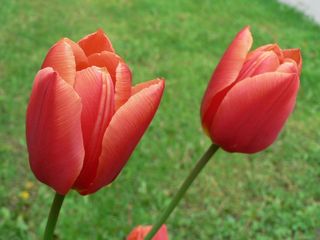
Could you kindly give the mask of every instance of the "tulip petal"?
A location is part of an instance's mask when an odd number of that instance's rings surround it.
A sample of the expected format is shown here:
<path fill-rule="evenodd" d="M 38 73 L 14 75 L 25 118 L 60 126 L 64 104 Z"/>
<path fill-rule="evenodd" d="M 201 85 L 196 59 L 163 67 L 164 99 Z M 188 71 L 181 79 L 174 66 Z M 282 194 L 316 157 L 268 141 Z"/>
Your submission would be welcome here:
<path fill-rule="evenodd" d="M 239 32 L 229 47 L 224 54 L 218 65 L 215 70 L 212 76 L 202 101 L 201 110 L 202 121 L 205 128 L 209 126 L 214 116 L 215 110 L 216 109 L 212 109 L 213 104 L 212 103 L 217 101 L 214 99 L 219 92 L 221 92 L 233 83 L 237 78 L 245 61 L 248 52 L 251 47 L 252 43 L 252 36 L 248 26 Z"/>
<path fill-rule="evenodd" d="M 251 77 L 260 74 L 268 72 L 272 72 L 276 70 L 279 66 L 280 64 L 279 59 L 276 53 L 272 51 L 263 51 L 265 52 L 260 52 L 260 54 L 249 60 L 245 62 L 237 79 L 237 81 L 240 81 L 248 77 Z"/>
<path fill-rule="evenodd" d="M 281 49 L 278 44 L 266 44 L 268 45 L 264 45 L 250 52 L 247 57 L 247 60 L 254 56 L 256 52 L 259 52 L 272 51 L 277 55 L 281 62 L 284 57 Z"/>
<path fill-rule="evenodd" d="M 75 89 L 81 99 L 83 107 L 81 117 L 82 130 L 85 152 L 85 156 L 82 170 L 78 178 L 73 187 L 79 190 L 87 188 L 94 178 L 96 174 L 98 164 L 98 160 L 101 153 L 103 135 L 109 123 L 114 112 L 114 87 L 110 76 L 104 72 L 95 67 L 90 67 L 78 72 L 76 76 Z"/>
<path fill-rule="evenodd" d="M 145 227 L 140 225 L 136 227 L 130 232 L 130 233 L 127 238 L 127 240 L 143 240 L 145 235 L 146 230 L 148 233 L 151 229 L 151 226 L 145 226 Z"/>
<path fill-rule="evenodd" d="M 88 67 L 88 61 L 87 57 L 82 49 L 78 44 L 67 38 L 62 39 L 71 46 L 75 58 L 76 66 L 76 70 L 78 71 Z"/>
<path fill-rule="evenodd" d="M 276 71 L 278 72 L 289 73 L 297 73 L 299 72 L 297 64 L 294 60 L 287 58 L 286 58 L 284 62 L 278 67 Z"/>
<path fill-rule="evenodd" d="M 93 33 L 86 36 L 80 40 L 78 42 L 79 46 L 83 49 L 86 55 L 89 56 L 95 53 L 98 53 L 104 51 L 114 52 L 111 42 L 107 36 L 103 31 L 102 29 L 98 29 L 97 31 Z"/>
<path fill-rule="evenodd" d="M 75 78 L 76 71 L 76 67 L 75 58 L 73 53 L 72 48 L 69 44 L 62 39 L 52 46 L 47 55 L 43 63 L 41 68 L 51 67 L 56 71 L 57 71 L 62 78 L 63 79 L 67 82 L 73 86 Z"/>
<path fill-rule="evenodd" d="M 302 65 L 302 58 L 300 49 L 285 49 L 287 50 L 283 50 L 284 57 L 286 58 L 290 58 L 294 60 L 297 64 L 299 72 L 299 74 L 301 73 Z"/>
<path fill-rule="evenodd" d="M 151 230 L 152 228 L 152 226 L 144 226 L 140 225 L 133 229 L 129 235 L 128 234 L 127 240 L 143 240 Z M 166 225 L 162 225 L 161 227 L 152 239 L 153 240 L 168 240 L 168 234 Z"/>
<path fill-rule="evenodd" d="M 94 54 L 89 57 L 89 64 L 92 66 L 106 67 L 112 78 L 113 82 L 115 86 L 115 102 L 116 110 L 120 108 L 129 98 L 131 95 L 131 89 L 132 75 L 130 69 L 119 56 L 115 54 L 110 52 L 105 51 L 103 52 Z"/>
<path fill-rule="evenodd" d="M 231 152 L 254 153 L 262 150 L 273 143 L 284 124 L 294 107 L 297 93 L 299 86 L 298 74 L 276 73 L 267 73 L 243 80 L 236 84 L 227 94 L 221 104 L 216 114 L 210 129 L 210 135 L 213 141 L 227 151 Z"/>
<path fill-rule="evenodd" d="M 112 78 L 114 85 L 117 85 L 115 84 L 116 80 L 116 69 L 120 62 L 123 62 L 123 60 L 117 55 L 111 52 L 103 51 L 104 52 L 92 54 L 88 58 L 90 67 L 91 66 L 106 67 Z"/>
<path fill-rule="evenodd" d="M 169 240 L 169 238 L 166 225 L 162 225 L 161 227 L 156 234 L 153 239 L 154 240 Z M 151 230 L 152 229 L 148 230 L 151 231 Z"/>
<path fill-rule="evenodd" d="M 269 72 L 273 72 L 274 71 L 278 68 L 280 64 L 278 56 L 272 51 L 268 51 L 270 52 L 266 52 L 266 57 L 260 62 L 259 62 L 251 76 L 253 76 Z"/>
<path fill-rule="evenodd" d="M 114 180 L 126 163 L 151 121 L 159 105 L 164 88 L 164 81 L 160 79 L 157 83 L 148 87 L 131 97 L 114 115 L 103 137 L 102 150 L 99 160 L 99 164 L 96 177 L 88 190 L 80 193 L 82 194 L 87 194 L 92 193 L 104 186 L 109 184 Z"/>
<path fill-rule="evenodd" d="M 116 74 L 115 93 L 115 107 L 117 111 L 130 97 L 131 95 L 131 89 L 132 75 L 130 70 L 127 64 L 120 62 L 117 67 L 116 70 Z"/>
<path fill-rule="evenodd" d="M 159 79 L 153 79 L 155 80 L 150 80 L 145 82 L 139 83 L 132 87 L 131 90 L 131 95 L 134 95 L 144 89 L 150 86 L 158 83 L 159 81 Z"/>
<path fill-rule="evenodd" d="M 27 111 L 26 134 L 31 169 L 39 180 L 55 189 L 60 194 L 66 194 L 73 184 L 81 171 L 84 155 L 84 150 L 81 129 L 80 114 L 81 116 L 81 103 L 79 97 L 72 87 L 68 84 L 51 68 L 46 68 L 39 71 L 35 79 Z"/>

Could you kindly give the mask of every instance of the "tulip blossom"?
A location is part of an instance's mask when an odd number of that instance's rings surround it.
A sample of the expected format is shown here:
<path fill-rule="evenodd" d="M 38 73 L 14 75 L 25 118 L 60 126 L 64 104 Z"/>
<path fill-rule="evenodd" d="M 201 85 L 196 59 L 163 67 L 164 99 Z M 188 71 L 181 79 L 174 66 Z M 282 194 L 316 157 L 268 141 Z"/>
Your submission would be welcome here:
<path fill-rule="evenodd" d="M 255 153 L 266 148 L 274 142 L 289 116 L 294 108 L 300 80 L 299 80 L 302 64 L 302 59 L 299 49 L 289 49 L 283 50 L 276 44 L 268 44 L 249 52 L 253 41 L 249 28 L 247 27 L 240 31 L 224 54 L 216 68 L 212 76 L 202 101 L 201 112 L 202 123 L 203 127 L 215 144 L 230 152 Z"/>
<path fill-rule="evenodd" d="M 121 171 L 153 118 L 158 107 L 164 90 L 164 81 L 160 78 L 132 86 L 131 70 L 121 57 L 116 54 L 109 39 L 101 29 L 97 31 L 83 38 L 76 43 L 65 37 L 52 46 L 35 78 L 27 111 L 26 132 L 30 166 L 35 175 L 39 180 L 55 189 L 57 193 L 64 195 L 72 188 L 83 194 L 90 194 L 111 183 Z"/>
<path fill-rule="evenodd" d="M 132 230 L 132 231 L 127 238 L 127 240 L 143 240 L 151 230 L 152 226 L 142 226 L 140 225 Z M 156 234 L 152 239 L 153 240 L 169 240 L 166 225 L 162 225 L 158 232 Z"/>

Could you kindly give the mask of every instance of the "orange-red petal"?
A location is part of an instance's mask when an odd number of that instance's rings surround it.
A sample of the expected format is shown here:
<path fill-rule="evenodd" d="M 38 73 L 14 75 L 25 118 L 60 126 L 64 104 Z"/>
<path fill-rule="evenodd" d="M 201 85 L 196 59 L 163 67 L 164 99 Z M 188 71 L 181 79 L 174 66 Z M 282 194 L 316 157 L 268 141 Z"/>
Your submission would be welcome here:
<path fill-rule="evenodd" d="M 272 72 L 276 70 L 279 66 L 280 62 L 278 57 L 276 53 L 272 51 L 263 51 L 265 52 L 260 52 L 260 54 L 254 58 L 250 60 L 245 62 L 241 71 L 239 74 L 237 81 L 241 81 L 245 78 L 268 72 Z"/>
<path fill-rule="evenodd" d="M 89 56 L 95 53 L 99 53 L 103 51 L 115 52 L 114 51 L 111 41 L 109 39 L 102 29 L 98 29 L 97 31 L 93 33 L 86 36 L 80 40 L 78 42 L 79 46 L 83 49 L 86 55 Z"/>
<path fill-rule="evenodd" d="M 289 73 L 295 73 L 299 74 L 299 70 L 297 64 L 294 60 L 287 58 L 286 58 L 284 62 L 278 67 L 276 71 L 278 72 Z"/>
<path fill-rule="evenodd" d="M 252 43 L 252 36 L 248 26 L 239 32 L 224 54 L 213 74 L 210 81 L 205 93 L 204 97 L 202 101 L 201 110 L 202 122 L 205 128 L 209 126 L 214 116 L 216 109 L 212 109 L 212 103 L 214 98 L 217 94 L 225 89 L 233 83 L 237 78 L 245 61 L 248 52 L 251 47 Z"/>
<path fill-rule="evenodd" d="M 116 80 L 116 69 L 120 62 L 124 62 L 123 61 L 119 56 L 114 53 L 105 51 L 102 52 L 93 54 L 88 57 L 89 63 L 90 66 L 94 66 L 103 67 L 107 68 L 107 69 L 111 76 L 114 84 L 115 84 Z"/>
<path fill-rule="evenodd" d="M 75 58 L 76 66 L 76 70 L 78 71 L 88 67 L 88 61 L 87 57 L 82 49 L 78 44 L 67 38 L 62 39 L 71 46 Z"/>
<path fill-rule="evenodd" d="M 278 44 L 266 44 L 268 45 L 264 45 L 248 53 L 247 59 L 249 59 L 254 56 L 255 52 L 256 52 L 273 51 L 279 58 L 281 62 L 283 58 L 284 57 L 281 49 Z"/>
<path fill-rule="evenodd" d="M 132 87 L 131 90 L 131 95 L 133 95 L 146 88 L 150 86 L 158 83 L 159 81 L 159 79 L 153 79 L 155 80 L 150 80 L 145 82 L 139 83 Z"/>
<path fill-rule="evenodd" d="M 39 71 L 35 79 L 27 111 L 26 132 L 30 166 L 36 177 L 42 182 L 50 186 L 61 194 L 66 194 L 73 184 L 81 171 L 84 155 L 84 150 L 82 137 L 80 117 L 81 113 L 81 103 L 79 97 L 72 87 L 68 84 L 51 68 L 46 68 Z"/>
<path fill-rule="evenodd" d="M 297 64 L 299 72 L 299 74 L 301 73 L 302 65 L 302 58 L 300 49 L 285 49 L 287 50 L 283 50 L 283 54 L 285 58 L 290 58 L 294 60 Z"/>
<path fill-rule="evenodd" d="M 117 111 L 129 98 L 130 98 L 131 94 L 132 75 L 130 69 L 126 63 L 120 62 L 117 67 L 116 70 L 116 74 L 115 93 L 115 107 Z"/>
<path fill-rule="evenodd" d="M 229 91 L 220 105 L 210 128 L 210 135 L 213 141 L 227 151 L 233 152 L 254 153 L 264 149 L 274 142 L 284 124 L 294 107 L 297 93 L 299 86 L 299 79 L 297 74 L 280 73 L 276 72 L 262 74 L 239 82 L 233 87 Z"/>
<path fill-rule="evenodd" d="M 145 226 L 139 225 L 131 231 L 132 232 L 128 235 L 127 240 L 143 240 L 151 230 L 152 226 Z M 162 225 L 161 227 L 156 234 L 152 239 L 153 240 L 169 240 L 167 229 L 166 225 Z"/>
<path fill-rule="evenodd" d="M 85 153 L 83 168 L 73 187 L 79 190 L 87 188 L 94 178 L 96 174 L 98 164 L 98 160 L 101 153 L 102 141 L 104 133 L 111 119 L 114 112 L 114 87 L 110 76 L 106 73 L 95 67 L 90 67 L 77 72 L 75 86 L 75 90 L 78 94 L 80 96 L 83 107 L 81 117 L 82 130 Z"/>
<path fill-rule="evenodd" d="M 102 152 L 100 156 L 98 169 L 96 177 L 93 182 L 93 183 L 87 191 L 83 191 L 82 194 L 87 194 L 92 193 L 104 186 L 109 184 L 114 180 L 126 163 L 153 118 L 155 113 L 158 108 L 164 89 L 164 80 L 160 80 L 155 84 L 150 86 L 142 90 L 138 93 L 132 96 L 114 115 L 103 137 Z"/>
<path fill-rule="evenodd" d="M 131 95 L 131 90 L 132 76 L 131 71 L 127 64 L 117 55 L 111 52 L 103 51 L 104 52 L 92 54 L 89 58 L 89 64 L 92 66 L 105 67 L 108 71 L 112 78 L 115 88 L 115 102 L 116 110 L 120 108 L 129 98 Z"/>
<path fill-rule="evenodd" d="M 43 63 L 41 68 L 51 67 L 57 72 L 58 72 L 62 79 L 64 80 L 73 86 L 75 79 L 76 70 L 76 66 L 75 57 L 72 48 L 67 42 L 62 39 L 52 46 L 47 55 Z"/>

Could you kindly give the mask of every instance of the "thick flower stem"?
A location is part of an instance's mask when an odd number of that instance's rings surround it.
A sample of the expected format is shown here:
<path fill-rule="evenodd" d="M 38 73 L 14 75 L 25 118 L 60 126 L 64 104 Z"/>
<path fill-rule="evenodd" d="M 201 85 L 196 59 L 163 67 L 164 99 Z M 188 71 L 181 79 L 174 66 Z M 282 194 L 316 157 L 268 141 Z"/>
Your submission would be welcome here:
<path fill-rule="evenodd" d="M 197 163 L 183 183 L 178 191 L 175 195 L 171 202 L 164 212 L 162 214 L 158 220 L 153 226 L 151 230 L 147 236 L 146 235 L 145 240 L 151 240 L 153 236 L 157 233 L 160 228 L 164 223 L 173 211 L 180 201 L 190 186 L 201 171 L 210 159 L 219 148 L 219 146 L 212 144 L 205 153 L 202 157 Z"/>
<path fill-rule="evenodd" d="M 61 195 L 57 193 L 56 193 L 52 204 L 48 218 L 46 227 L 44 235 L 44 240 L 52 240 L 53 238 L 54 231 L 57 221 L 62 204 L 64 199 L 65 195 Z"/>

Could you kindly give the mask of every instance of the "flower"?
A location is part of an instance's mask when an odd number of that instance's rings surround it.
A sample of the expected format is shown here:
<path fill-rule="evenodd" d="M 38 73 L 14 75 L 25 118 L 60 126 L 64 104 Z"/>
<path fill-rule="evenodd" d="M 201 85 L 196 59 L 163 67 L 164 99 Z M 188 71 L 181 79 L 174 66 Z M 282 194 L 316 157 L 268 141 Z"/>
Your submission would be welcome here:
<path fill-rule="evenodd" d="M 152 226 L 144 226 L 140 225 L 138 226 L 132 230 L 132 232 L 128 235 L 127 240 L 143 240 L 151 230 Z M 152 239 L 153 240 L 169 240 L 166 225 L 162 225 L 162 226 L 157 233 Z"/>
<path fill-rule="evenodd" d="M 21 198 L 24 200 L 28 200 L 30 197 L 30 193 L 27 191 L 22 191 L 22 193 L 21 191 L 19 195 L 20 197 Z"/>
<path fill-rule="evenodd" d="M 274 142 L 294 107 L 299 86 L 299 80 L 302 64 L 302 59 L 299 49 L 289 49 L 283 50 L 276 44 L 269 44 L 258 48 L 253 51 L 248 52 L 252 44 L 252 37 L 248 26 L 240 31 L 224 54 L 216 68 L 212 76 L 202 101 L 201 110 L 202 125 L 214 143 L 220 146 L 225 150 L 231 152 L 254 153 L 262 150 L 266 148 Z"/>
<path fill-rule="evenodd" d="M 42 68 L 36 75 L 27 111 L 26 124 L 26 134 L 30 166 L 36 177 L 42 182 L 50 186 L 60 194 L 64 195 L 72 188 L 76 189 L 81 195 L 90 194 L 111 183 L 117 176 L 126 163 L 131 154 L 153 118 L 158 107 L 164 90 L 164 80 L 157 79 L 131 86 L 131 72 L 124 60 L 115 53 L 110 41 L 101 29 L 83 38 L 77 43 L 67 38 L 62 39 L 52 46 L 43 63 Z"/>

